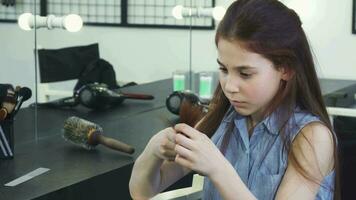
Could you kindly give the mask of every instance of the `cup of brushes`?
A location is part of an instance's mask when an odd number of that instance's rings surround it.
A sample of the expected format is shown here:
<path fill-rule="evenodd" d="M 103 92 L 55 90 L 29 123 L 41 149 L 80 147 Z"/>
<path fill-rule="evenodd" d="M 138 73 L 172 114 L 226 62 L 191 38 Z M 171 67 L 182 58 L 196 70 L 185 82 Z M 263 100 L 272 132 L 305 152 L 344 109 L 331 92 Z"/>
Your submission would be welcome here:
<path fill-rule="evenodd" d="M 130 154 L 133 154 L 135 150 L 132 146 L 112 138 L 104 136 L 102 127 L 96 124 L 86 120 L 73 116 L 66 119 L 64 123 L 63 136 L 65 139 L 73 143 L 81 146 L 86 149 L 91 150 L 95 148 L 99 143 L 111 149 Z"/>

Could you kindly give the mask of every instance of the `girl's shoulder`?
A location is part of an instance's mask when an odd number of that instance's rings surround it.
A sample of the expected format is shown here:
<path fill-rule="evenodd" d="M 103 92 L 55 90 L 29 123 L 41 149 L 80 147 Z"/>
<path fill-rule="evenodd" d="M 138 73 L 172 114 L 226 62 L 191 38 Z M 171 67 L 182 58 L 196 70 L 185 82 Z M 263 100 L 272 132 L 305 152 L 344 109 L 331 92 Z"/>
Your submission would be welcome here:
<path fill-rule="evenodd" d="M 313 122 L 318 122 L 322 124 L 322 123 L 319 117 L 315 115 L 308 111 L 300 109 L 299 107 L 296 107 L 290 115 L 285 115 L 279 111 L 274 112 L 263 121 L 263 122 L 270 132 L 274 133 L 276 135 L 280 135 L 281 132 L 284 132 L 284 135 L 288 138 L 290 138 L 287 140 L 293 141 L 294 139 L 303 128 L 307 125 Z"/>
<path fill-rule="evenodd" d="M 314 166 L 319 166 L 319 173 L 320 171 L 324 177 L 331 172 L 334 167 L 333 153 L 335 147 L 334 143 L 335 138 L 332 133 L 327 126 L 320 122 L 312 122 L 305 125 L 299 132 L 295 138 L 292 143 L 293 150 L 295 154 L 296 158 L 299 162 L 308 163 L 318 163 Z M 308 165 L 303 167 L 309 168 L 312 167 Z"/>
<path fill-rule="evenodd" d="M 288 130 L 295 133 L 295 134 L 293 138 L 305 127 L 311 124 L 311 123 L 315 123 L 322 124 L 322 123 L 319 117 L 306 110 L 302 110 L 298 107 L 297 107 L 294 112 L 291 116 L 288 122 L 288 128 L 291 130 Z"/>

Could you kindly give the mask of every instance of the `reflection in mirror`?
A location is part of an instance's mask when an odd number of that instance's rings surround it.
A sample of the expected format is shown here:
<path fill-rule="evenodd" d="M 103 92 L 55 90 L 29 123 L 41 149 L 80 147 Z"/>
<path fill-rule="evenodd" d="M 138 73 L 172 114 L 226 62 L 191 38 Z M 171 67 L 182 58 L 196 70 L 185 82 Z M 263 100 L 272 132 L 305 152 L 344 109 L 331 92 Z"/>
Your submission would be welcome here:
<path fill-rule="evenodd" d="M 190 38 L 189 36 L 190 44 L 190 52 L 189 59 L 190 63 L 189 65 L 190 77 L 189 89 L 196 94 L 205 101 L 209 101 L 212 97 L 212 95 L 217 85 L 218 80 L 218 76 L 216 64 L 215 36 L 215 30 L 206 31 L 194 30 L 190 29 Z M 219 22 L 223 17 L 226 11 L 223 0 L 222 2 L 217 2 L 217 5 L 213 4 L 212 6 L 196 6 L 184 7 L 179 5 L 175 7 L 172 12 L 173 16 L 178 19 L 185 18 L 190 19 L 191 26 L 193 26 L 193 22 L 200 20 L 211 20 L 215 23 L 219 23 Z"/>
<path fill-rule="evenodd" d="M 207 41 L 213 41 L 215 21 L 210 18 L 185 18 L 179 21 L 173 17 L 172 10 L 177 4 L 186 7 L 213 7 L 213 0 L 189 1 L 145 1 L 141 0 L 119 1 L 81 1 L 77 3 L 70 1 L 46 0 L 35 1 L 36 9 L 22 10 L 14 17 L 15 21 L 22 13 L 32 13 L 23 15 L 18 24 L 1 24 L 1 28 L 9 35 L 0 40 L 8 48 L 1 50 L 7 74 L 1 74 L 1 80 L 12 84 L 29 86 L 34 93 L 33 97 L 24 103 L 23 108 L 17 115 L 15 131 L 19 131 L 18 137 L 24 138 L 25 133 L 31 133 L 32 137 L 21 143 L 18 153 L 22 156 L 15 162 L 11 162 L 0 177 L 4 178 L 1 182 L 8 182 L 36 168 L 52 170 L 21 185 L 24 192 L 19 193 L 17 188 L 0 188 L 0 193 L 19 199 L 30 199 L 40 197 L 66 196 L 75 199 L 96 197 L 97 193 L 102 194 L 101 198 L 108 199 L 118 195 L 123 199 L 130 199 L 128 192 L 128 179 L 130 167 L 154 134 L 168 125 L 163 119 L 178 119 L 165 108 L 166 97 L 173 91 L 172 76 L 176 70 L 188 72 L 192 67 L 192 57 L 205 55 L 205 51 L 215 53 L 213 46 L 205 49 Z M 116 144 L 121 141 L 135 148 L 135 155 L 125 155 L 112 151 L 102 145 L 90 152 L 75 146 L 63 139 L 64 121 L 72 116 L 84 119 L 96 128 L 79 129 L 72 128 L 75 141 L 85 144 L 99 131 Z M 69 25 L 78 23 L 69 21 L 67 16 L 72 14 L 80 16 L 83 21 L 83 26 L 78 32 L 70 32 Z M 191 53 L 192 36 L 200 39 L 202 55 L 195 55 Z M 209 84 L 209 73 L 205 73 L 200 76 Z M 88 190 L 87 186 L 95 186 L 95 190 Z M 37 123 L 28 127 L 26 123 Z M 16 1 L 16 7 L 23 8 Z M 202 59 L 215 59 L 203 56 Z M 191 184 L 188 179 L 184 185 Z M 31 30 L 24 31 L 20 27 Z"/>
<path fill-rule="evenodd" d="M 35 61 L 34 57 L 35 41 L 35 36 L 34 32 L 26 32 L 20 29 L 17 23 L 18 16 L 25 12 L 29 12 L 34 13 L 39 6 L 34 0 L 26 0 L 22 1 L 1 1 L 0 8 L 0 28 L 1 36 L 0 41 L 1 47 L 0 51 L 1 67 L 0 79 L 1 89 L 1 96 L 0 111 L 1 115 L 0 123 L 1 127 L 0 132 L 0 148 L 0 158 L 9 158 L 16 157 L 16 152 L 20 152 L 22 145 L 29 142 L 33 142 L 35 138 L 35 110 L 26 107 L 35 99 L 32 93 L 35 87 Z M 3 84 L 8 84 L 5 89 Z"/>
<path fill-rule="evenodd" d="M 58 28 L 49 28 L 48 23 L 42 28 L 37 28 L 38 66 L 38 129 L 39 137 L 42 137 L 61 134 L 64 119 L 70 115 L 74 115 L 93 119 L 112 120 L 114 115 L 123 115 L 124 112 L 135 113 L 147 110 L 149 106 L 159 107 L 164 105 L 165 99 L 172 90 L 172 82 L 168 81 L 176 70 L 189 71 L 190 59 L 190 20 L 176 20 L 171 13 L 175 4 L 171 2 L 155 2 L 115 1 L 107 2 L 97 1 L 95 5 L 91 4 L 73 4 L 69 2 L 63 2 L 57 5 L 48 0 L 46 14 L 42 17 L 57 16 L 66 16 L 72 14 L 80 15 L 84 23 L 82 28 L 77 32 L 71 32 Z M 167 79 L 166 89 L 158 88 L 154 91 L 133 86 L 120 88 L 125 85 L 144 84 L 155 82 Z M 204 32 L 212 28 L 212 20 L 202 20 L 195 22 Z M 116 96 L 110 100 L 100 99 L 100 95 L 112 95 L 111 91 L 121 91 L 120 97 Z M 143 99 L 147 95 L 153 95 L 155 99 L 151 100 Z M 87 85 L 92 82 L 96 82 L 107 85 Z M 139 93 L 139 96 L 123 94 L 124 93 Z M 100 92 L 92 92 L 101 87 Z M 99 107 L 105 109 L 94 109 Z M 50 120 L 50 124 L 46 122 Z"/>

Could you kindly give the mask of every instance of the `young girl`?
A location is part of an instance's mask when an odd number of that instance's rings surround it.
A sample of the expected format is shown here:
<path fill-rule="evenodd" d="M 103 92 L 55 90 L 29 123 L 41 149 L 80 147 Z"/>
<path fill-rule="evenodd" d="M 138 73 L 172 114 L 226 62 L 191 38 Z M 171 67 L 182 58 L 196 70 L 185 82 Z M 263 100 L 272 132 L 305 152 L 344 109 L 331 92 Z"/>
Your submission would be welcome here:
<path fill-rule="evenodd" d="M 216 44 L 218 52 L 217 62 L 220 68 L 220 81 L 210 105 L 209 111 L 195 128 L 182 124 L 163 130 L 152 137 L 143 153 L 139 157 L 134 166 L 130 182 L 130 191 L 133 199 L 148 199 L 161 191 L 188 173 L 194 171 L 205 176 L 203 199 L 304 199 L 337 199 L 337 187 L 335 180 L 337 169 L 336 139 L 333 133 L 321 93 L 310 49 L 300 20 L 296 13 L 276 0 L 239 0 L 232 3 L 218 27 L 216 35 Z"/>

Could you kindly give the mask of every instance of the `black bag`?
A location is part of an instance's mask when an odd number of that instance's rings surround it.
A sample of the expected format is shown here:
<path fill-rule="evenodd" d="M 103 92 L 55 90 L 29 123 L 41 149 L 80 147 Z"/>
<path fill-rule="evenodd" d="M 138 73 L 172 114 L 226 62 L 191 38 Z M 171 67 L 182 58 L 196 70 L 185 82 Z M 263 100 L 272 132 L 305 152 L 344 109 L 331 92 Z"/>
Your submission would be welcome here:
<path fill-rule="evenodd" d="M 108 89 L 113 90 L 113 89 L 117 89 L 123 87 L 137 85 L 137 83 L 133 82 L 126 83 L 126 84 L 121 86 L 117 83 L 116 79 L 116 75 L 115 71 L 113 67 L 110 63 L 103 59 L 100 58 L 88 64 L 84 69 L 80 75 L 76 84 L 74 88 L 74 93 L 83 86 L 88 84 L 95 83 L 106 84 Z"/>
<path fill-rule="evenodd" d="M 92 83 L 103 83 L 107 85 L 109 89 L 116 89 L 120 87 L 117 83 L 116 80 L 116 75 L 112 65 L 110 63 L 103 59 L 98 59 L 88 64 L 84 70 L 82 72 L 74 88 L 75 92 L 83 86 Z"/>

